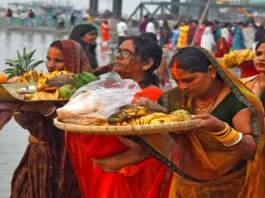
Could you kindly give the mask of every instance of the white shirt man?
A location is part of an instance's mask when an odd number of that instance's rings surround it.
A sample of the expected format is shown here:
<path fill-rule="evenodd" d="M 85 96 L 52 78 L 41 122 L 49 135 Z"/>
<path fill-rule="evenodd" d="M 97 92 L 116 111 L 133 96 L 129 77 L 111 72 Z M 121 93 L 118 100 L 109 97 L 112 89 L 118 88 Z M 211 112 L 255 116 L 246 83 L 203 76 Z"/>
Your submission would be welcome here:
<path fill-rule="evenodd" d="M 116 27 L 118 35 L 119 36 L 121 36 L 126 37 L 127 35 L 128 28 L 126 23 L 124 21 L 120 21 L 117 25 Z"/>
<path fill-rule="evenodd" d="M 155 34 L 156 33 L 155 30 L 155 26 L 153 22 L 151 21 L 147 24 L 146 28 L 146 32 L 150 32 Z"/>
<path fill-rule="evenodd" d="M 118 44 L 119 45 L 125 40 L 127 35 L 128 27 L 124 20 L 125 19 L 121 19 L 119 23 L 117 24 L 116 28 L 119 39 Z"/>

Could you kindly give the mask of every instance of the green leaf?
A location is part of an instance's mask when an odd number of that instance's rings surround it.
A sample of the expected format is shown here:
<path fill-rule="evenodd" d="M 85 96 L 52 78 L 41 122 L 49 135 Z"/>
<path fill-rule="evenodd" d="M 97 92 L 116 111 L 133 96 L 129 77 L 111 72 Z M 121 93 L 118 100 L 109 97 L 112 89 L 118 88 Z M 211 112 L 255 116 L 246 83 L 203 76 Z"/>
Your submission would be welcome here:
<path fill-rule="evenodd" d="M 29 60 L 28 65 L 35 61 L 37 59 L 31 59 L 33 60 Z"/>
<path fill-rule="evenodd" d="M 29 66 L 28 67 L 29 70 L 32 69 L 36 68 L 38 65 L 44 62 L 43 60 L 39 60 L 41 61 L 37 61 L 33 63 Z"/>
<path fill-rule="evenodd" d="M 18 65 L 19 69 L 17 70 L 24 71 L 25 71 L 25 61 L 23 60 L 23 56 L 22 58 L 19 51 L 17 51 L 18 60 L 20 64 Z"/>
<path fill-rule="evenodd" d="M 36 49 L 32 51 L 29 53 L 28 54 L 25 47 L 24 47 L 21 54 L 17 49 L 17 59 L 7 59 L 5 60 L 5 64 L 8 65 L 10 70 L 7 70 L 11 73 L 14 73 L 14 75 L 20 76 L 31 69 L 33 69 L 39 65 L 40 64 L 44 62 L 43 60 L 37 61 L 34 59 L 32 59 L 33 56 L 36 51 Z"/>
<path fill-rule="evenodd" d="M 30 61 L 33 56 L 36 50 L 37 49 L 33 50 L 33 51 L 29 53 L 28 57 L 28 61 L 29 59 Z"/>
<path fill-rule="evenodd" d="M 27 71 L 28 61 L 28 59 L 25 47 L 23 48 L 23 52 L 22 56 L 25 63 L 24 69 Z"/>

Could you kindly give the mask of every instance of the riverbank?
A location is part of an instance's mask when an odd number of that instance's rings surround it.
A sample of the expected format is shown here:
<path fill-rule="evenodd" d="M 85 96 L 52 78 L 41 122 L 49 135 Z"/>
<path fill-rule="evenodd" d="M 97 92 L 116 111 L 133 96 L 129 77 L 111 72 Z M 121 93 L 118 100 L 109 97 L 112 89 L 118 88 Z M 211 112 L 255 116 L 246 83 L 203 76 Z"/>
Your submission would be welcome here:
<path fill-rule="evenodd" d="M 12 176 L 14 171 L 18 165 L 26 149 L 26 147 L 28 143 L 28 131 L 24 130 L 16 123 L 14 119 L 13 118 L 3 129 L 4 130 L 0 130 L 0 179 L 1 177 L 0 184 L 0 198 L 8 198 L 10 197 L 11 187 L 11 182 Z"/>
<path fill-rule="evenodd" d="M 59 30 L 55 28 L 39 26 L 35 27 L 22 26 L 18 25 L 1 25 L 0 28 L 1 30 L 14 31 L 23 31 L 36 32 L 40 32 L 55 33 L 66 34 L 70 34 L 71 30 L 71 29 L 68 28 L 68 29 Z"/>

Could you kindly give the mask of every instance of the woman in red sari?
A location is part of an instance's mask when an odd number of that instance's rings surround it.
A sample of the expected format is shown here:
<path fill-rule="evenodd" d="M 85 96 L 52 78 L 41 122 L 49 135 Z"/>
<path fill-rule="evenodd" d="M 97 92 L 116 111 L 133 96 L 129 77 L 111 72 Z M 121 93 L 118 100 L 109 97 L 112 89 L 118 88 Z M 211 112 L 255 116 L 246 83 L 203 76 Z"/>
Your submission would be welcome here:
<path fill-rule="evenodd" d="M 36 103 L 26 103 L 18 104 L 19 107 L 16 111 L 14 115 L 15 120 L 25 129 L 30 133 L 28 146 L 22 159 L 19 165 L 13 174 L 11 190 L 11 198 L 77 198 L 81 197 L 79 186 L 71 164 L 65 144 L 65 137 L 64 132 L 56 128 L 53 124 L 53 119 L 57 117 L 56 110 L 60 105 L 49 102 L 40 102 Z M 66 70 L 75 73 L 79 73 L 83 71 L 91 71 L 90 65 L 83 49 L 77 42 L 70 40 L 59 40 L 61 41 L 56 41 L 51 44 L 48 51 L 46 65 L 49 72 L 57 70 L 61 71 Z"/>
<path fill-rule="evenodd" d="M 133 142 L 118 136 L 106 135 L 91 135 L 67 133 L 67 144 L 71 159 L 82 191 L 83 198 L 113 198 L 143 198 L 148 197 L 152 198 L 164 196 L 168 189 L 161 187 L 168 182 L 163 179 L 166 173 L 166 167 L 152 157 L 138 145 Z M 155 101 L 161 96 L 162 92 L 157 86 L 158 79 L 153 73 L 160 64 L 162 56 L 162 51 L 159 45 L 147 39 L 140 37 L 134 37 L 126 39 L 115 53 L 115 57 L 114 70 L 120 75 L 122 79 L 132 79 L 139 83 L 143 91 L 136 94 L 134 98 L 141 97 L 148 98 Z M 152 135 L 144 138 L 151 141 L 157 141 L 164 137 L 161 135 Z"/>

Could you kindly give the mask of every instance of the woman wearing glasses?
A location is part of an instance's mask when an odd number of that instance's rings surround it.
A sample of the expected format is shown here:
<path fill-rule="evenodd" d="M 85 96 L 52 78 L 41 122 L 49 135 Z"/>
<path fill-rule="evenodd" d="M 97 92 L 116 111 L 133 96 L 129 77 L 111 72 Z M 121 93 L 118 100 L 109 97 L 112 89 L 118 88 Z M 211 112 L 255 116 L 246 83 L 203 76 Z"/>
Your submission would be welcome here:
<path fill-rule="evenodd" d="M 67 142 L 68 148 L 73 165 L 79 181 L 83 197 L 94 197 L 101 198 L 106 197 L 125 198 L 133 198 L 158 197 L 168 190 L 167 186 L 161 187 L 164 182 L 164 177 L 166 170 L 165 166 L 149 155 L 148 153 L 135 143 L 118 136 L 87 135 L 85 134 L 79 135 L 72 133 L 67 133 Z M 132 37 L 126 39 L 115 52 L 114 70 L 120 75 L 122 79 L 132 79 L 140 84 L 142 92 L 136 94 L 135 97 L 144 97 L 156 101 L 162 95 L 162 91 L 157 87 L 158 79 L 154 73 L 160 64 L 162 56 L 162 51 L 160 46 L 156 43 L 141 37 Z M 161 140 L 161 135 L 154 135 L 146 137 L 150 142 Z"/>

